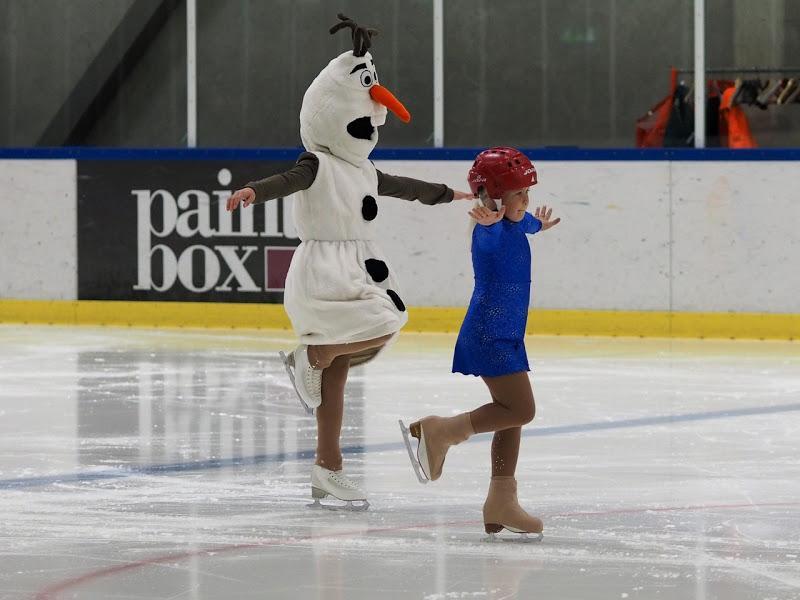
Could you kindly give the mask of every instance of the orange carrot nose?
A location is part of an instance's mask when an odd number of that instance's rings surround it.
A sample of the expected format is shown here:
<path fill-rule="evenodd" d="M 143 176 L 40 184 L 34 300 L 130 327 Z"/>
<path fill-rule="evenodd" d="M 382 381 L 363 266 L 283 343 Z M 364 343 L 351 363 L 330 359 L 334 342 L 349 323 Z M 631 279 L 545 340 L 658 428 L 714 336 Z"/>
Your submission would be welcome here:
<path fill-rule="evenodd" d="M 380 85 L 376 84 L 371 87 L 369 92 L 372 99 L 377 102 L 383 105 L 401 119 L 403 122 L 408 123 L 411 119 L 411 115 L 402 103 L 386 88 Z"/>

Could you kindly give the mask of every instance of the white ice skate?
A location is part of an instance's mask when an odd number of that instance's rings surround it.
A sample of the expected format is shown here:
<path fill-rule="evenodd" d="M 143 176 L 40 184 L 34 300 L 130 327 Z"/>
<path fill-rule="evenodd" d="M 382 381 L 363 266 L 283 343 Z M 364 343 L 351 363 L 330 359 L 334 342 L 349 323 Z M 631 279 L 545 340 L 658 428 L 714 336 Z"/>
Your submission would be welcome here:
<path fill-rule="evenodd" d="M 369 509 L 369 504 L 366 498 L 366 494 L 351 480 L 340 471 L 333 471 L 315 464 L 312 469 L 311 482 L 313 503 L 307 506 L 314 508 L 324 508 L 332 510 L 342 509 L 346 510 L 363 511 Z M 345 502 L 345 505 L 331 505 L 323 504 L 319 501 L 329 496 Z"/>
<path fill-rule="evenodd" d="M 314 415 L 314 409 L 322 403 L 321 389 L 323 369 L 316 369 L 311 366 L 308 357 L 308 346 L 301 344 L 287 356 L 283 351 L 279 353 L 300 402 L 309 415 Z"/>
<path fill-rule="evenodd" d="M 402 420 L 398 420 L 401 432 L 410 461 L 419 482 L 423 484 L 427 484 L 429 480 L 425 473 L 421 464 L 418 458 L 414 453 L 412 449 L 410 436 L 411 436 L 409 428 L 405 426 Z"/>

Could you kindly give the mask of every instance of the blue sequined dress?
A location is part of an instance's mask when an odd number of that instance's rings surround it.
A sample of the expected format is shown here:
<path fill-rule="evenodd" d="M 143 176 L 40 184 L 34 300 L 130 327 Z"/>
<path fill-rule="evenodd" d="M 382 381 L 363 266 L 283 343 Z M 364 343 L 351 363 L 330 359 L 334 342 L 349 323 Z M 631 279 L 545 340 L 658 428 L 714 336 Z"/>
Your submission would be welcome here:
<path fill-rule="evenodd" d="M 475 281 L 475 286 L 466 317 L 461 327 L 455 349 L 453 368 L 454 373 L 491 377 L 529 370 L 524 340 L 530 295 L 531 277 L 531 250 L 526 234 L 535 234 L 542 228 L 541 222 L 527 212 L 521 221 L 515 222 L 505 219 L 490 226 L 475 225 L 472 237 L 472 258 Z"/>

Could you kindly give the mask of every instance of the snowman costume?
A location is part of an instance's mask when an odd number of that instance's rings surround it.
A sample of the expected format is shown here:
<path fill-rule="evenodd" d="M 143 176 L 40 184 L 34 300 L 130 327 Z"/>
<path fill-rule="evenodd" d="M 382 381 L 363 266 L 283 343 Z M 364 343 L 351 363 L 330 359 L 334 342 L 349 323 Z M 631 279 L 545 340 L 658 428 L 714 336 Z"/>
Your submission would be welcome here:
<path fill-rule="evenodd" d="M 446 186 L 380 173 L 368 158 L 378 141 L 377 127 L 385 123 L 388 107 L 404 121 L 411 120 L 404 106 L 379 82 L 367 40 L 357 40 L 354 30 L 354 50 L 345 52 L 335 58 L 318 74 L 305 93 L 300 113 L 300 135 L 306 150 L 291 170 L 247 185 L 256 191 L 256 203 L 291 194 L 296 228 L 301 242 L 295 251 L 286 279 L 284 306 L 302 345 L 340 344 L 364 341 L 399 332 L 408 319 L 398 281 L 376 241 L 375 220 L 378 214 L 377 196 L 389 195 L 430 205 L 452 201 L 453 191 Z M 351 365 L 361 364 L 374 358 L 377 351 L 352 359 Z"/>
<path fill-rule="evenodd" d="M 368 159 L 378 140 L 377 127 L 385 123 L 388 108 L 405 122 L 411 119 L 407 109 L 385 88 L 379 84 L 373 59 L 368 50 L 374 30 L 362 28 L 340 14 L 340 21 L 330 32 L 346 27 L 352 28 L 354 49 L 335 57 L 316 77 L 304 95 L 300 115 L 300 135 L 306 149 L 292 169 L 246 185 L 255 191 L 255 203 L 292 194 L 294 219 L 301 242 L 294 253 L 286 279 L 284 305 L 301 343 L 290 355 L 280 354 L 299 399 L 309 414 L 322 402 L 321 382 L 323 370 L 309 363 L 308 346 L 360 342 L 398 333 L 408 320 L 396 277 L 376 242 L 375 220 L 378 215 L 378 195 L 391 196 L 430 205 L 452 201 L 454 193 L 448 186 L 380 173 Z M 345 502 L 349 508 L 366 509 L 369 505 L 363 491 L 341 472 L 314 465 L 311 477 L 313 507 L 321 506 L 318 500 L 331 496 Z M 374 359 L 380 348 L 349 356 L 351 367 Z"/>
<path fill-rule="evenodd" d="M 369 93 L 377 78 L 370 53 L 358 57 L 350 50 L 332 60 L 311 84 L 304 97 L 300 114 L 300 132 L 303 145 L 318 159 L 318 169 L 311 187 L 296 194 L 293 205 L 297 231 L 302 242 L 295 252 L 286 280 L 285 308 L 303 344 L 327 344 L 363 341 L 398 332 L 407 323 L 407 313 L 400 297 L 399 285 L 376 242 L 374 221 L 377 215 L 378 180 L 376 168 L 367 158 L 377 142 L 377 127 L 385 122 L 388 109 L 372 99 Z"/>

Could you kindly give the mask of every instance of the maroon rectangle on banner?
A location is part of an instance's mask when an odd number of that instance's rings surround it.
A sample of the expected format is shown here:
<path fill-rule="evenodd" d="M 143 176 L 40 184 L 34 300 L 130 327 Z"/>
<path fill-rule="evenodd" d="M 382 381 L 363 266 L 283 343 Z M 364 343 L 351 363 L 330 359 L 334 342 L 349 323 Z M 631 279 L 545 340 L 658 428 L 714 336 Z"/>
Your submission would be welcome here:
<path fill-rule="evenodd" d="M 279 247 L 265 247 L 265 271 L 266 291 L 282 291 L 285 287 L 286 278 L 291 261 L 295 248 Z"/>

